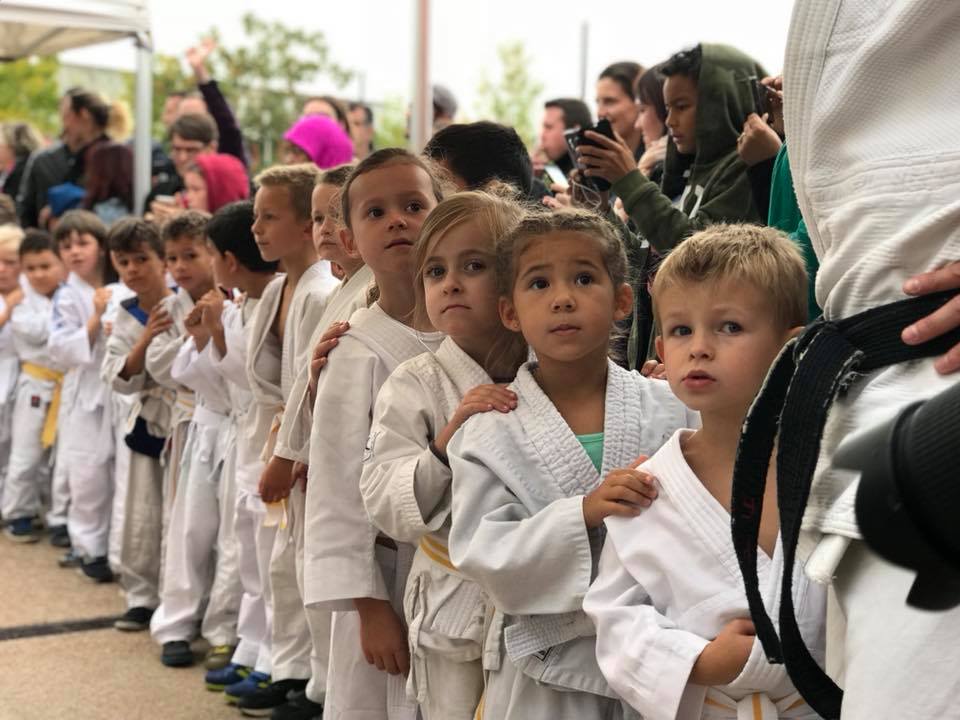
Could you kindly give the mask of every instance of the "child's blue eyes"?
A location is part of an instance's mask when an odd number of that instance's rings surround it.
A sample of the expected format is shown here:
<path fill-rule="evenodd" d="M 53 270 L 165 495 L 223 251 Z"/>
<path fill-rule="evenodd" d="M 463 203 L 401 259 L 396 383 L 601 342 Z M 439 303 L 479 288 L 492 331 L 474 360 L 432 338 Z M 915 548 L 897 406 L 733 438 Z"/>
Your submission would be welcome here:
<path fill-rule="evenodd" d="M 742 330 L 742 326 L 738 323 L 731 321 L 723 323 L 722 327 L 723 331 L 729 333 L 734 334 L 739 332 Z"/>

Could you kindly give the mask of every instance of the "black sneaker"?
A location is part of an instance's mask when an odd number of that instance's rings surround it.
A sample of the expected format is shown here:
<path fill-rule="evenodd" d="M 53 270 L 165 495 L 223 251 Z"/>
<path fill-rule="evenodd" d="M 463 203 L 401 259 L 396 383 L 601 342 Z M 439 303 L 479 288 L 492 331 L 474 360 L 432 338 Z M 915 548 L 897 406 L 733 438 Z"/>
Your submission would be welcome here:
<path fill-rule="evenodd" d="M 86 562 L 82 562 L 81 569 L 82 573 L 88 578 L 97 583 L 106 583 L 113 582 L 114 578 L 114 574 L 110 568 L 106 557 L 102 556 Z"/>
<path fill-rule="evenodd" d="M 237 704 L 243 715 L 254 717 L 270 717 L 274 709 L 284 705 L 292 699 L 296 694 L 305 690 L 308 681 L 304 679 L 286 679 L 273 682 L 264 688 L 260 689 L 242 698 Z"/>
<path fill-rule="evenodd" d="M 114 622 L 114 626 L 117 630 L 133 632 L 147 630 L 149 626 L 154 610 L 146 607 L 132 607 L 127 610 L 124 615 L 119 618 Z"/>
<path fill-rule="evenodd" d="M 312 701 L 307 697 L 305 692 L 298 693 L 289 701 L 285 704 L 274 709 L 271 715 L 271 720 L 322 720 L 323 716 L 323 705 Z"/>
<path fill-rule="evenodd" d="M 187 667 L 193 664 L 194 660 L 194 656 L 188 641 L 172 641 L 164 643 L 162 647 L 161 662 L 168 667 Z"/>
<path fill-rule="evenodd" d="M 50 528 L 50 542 L 54 547 L 65 548 L 71 548 L 71 543 L 66 526 L 61 525 Z"/>
<path fill-rule="evenodd" d="M 58 565 L 62 568 L 79 568 L 82 564 L 82 559 L 80 555 L 71 550 L 70 550 L 58 559 Z"/>

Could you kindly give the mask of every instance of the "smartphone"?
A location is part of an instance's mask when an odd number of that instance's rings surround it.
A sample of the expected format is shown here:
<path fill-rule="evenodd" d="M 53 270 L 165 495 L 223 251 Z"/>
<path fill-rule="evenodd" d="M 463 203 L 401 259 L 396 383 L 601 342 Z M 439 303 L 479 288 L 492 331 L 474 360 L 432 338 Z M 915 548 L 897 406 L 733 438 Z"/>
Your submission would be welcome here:
<path fill-rule="evenodd" d="M 172 205 L 176 205 L 176 198 L 171 195 L 157 195 L 154 199 L 161 204 Z"/>
<path fill-rule="evenodd" d="M 608 119 L 602 118 L 595 126 L 568 130 L 564 133 L 569 155 L 576 168 L 583 172 L 583 167 L 577 158 L 577 147 L 582 144 L 596 146 L 596 142 L 588 139 L 585 135 L 586 131 L 594 131 L 610 139 L 614 137 L 612 128 Z M 611 183 L 604 178 L 583 176 L 583 184 L 596 190 L 602 192 L 610 189 Z"/>
<path fill-rule="evenodd" d="M 544 171 L 551 183 L 561 186 L 565 191 L 569 186 L 568 180 L 560 168 L 556 165 L 552 163 L 549 163 L 544 166 Z"/>

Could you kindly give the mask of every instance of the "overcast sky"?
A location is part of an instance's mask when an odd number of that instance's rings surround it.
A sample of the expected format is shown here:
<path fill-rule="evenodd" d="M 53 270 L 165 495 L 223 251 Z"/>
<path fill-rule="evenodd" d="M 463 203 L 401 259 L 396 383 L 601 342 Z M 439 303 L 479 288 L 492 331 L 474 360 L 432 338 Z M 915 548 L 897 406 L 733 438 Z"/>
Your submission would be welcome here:
<path fill-rule="evenodd" d="M 587 100 L 592 104 L 594 78 L 610 62 L 628 59 L 647 65 L 663 60 L 675 51 L 702 41 L 730 43 L 753 55 L 772 73 L 780 72 L 793 0 L 564 0 L 477 0 L 432 0 L 431 69 L 434 80 L 452 88 L 465 112 L 476 117 L 476 90 L 485 72 L 493 79 L 499 77 L 496 47 L 503 42 L 522 40 L 531 59 L 530 74 L 544 85 L 543 99 L 555 96 L 580 96 L 580 29 L 582 21 L 589 21 Z M 217 25 L 226 45 L 243 44 L 240 17 L 244 12 L 325 33 L 335 62 L 365 73 L 364 94 L 368 100 L 381 100 L 387 97 L 410 97 L 413 44 L 413 0 L 205 0 L 151 0 L 155 48 L 164 54 L 182 54 L 204 30 Z M 128 41 L 64 53 L 64 61 L 132 69 L 135 55 Z M 351 99 L 361 94 L 358 81 L 336 92 Z M 321 80 L 311 90 L 334 91 L 336 87 Z"/>

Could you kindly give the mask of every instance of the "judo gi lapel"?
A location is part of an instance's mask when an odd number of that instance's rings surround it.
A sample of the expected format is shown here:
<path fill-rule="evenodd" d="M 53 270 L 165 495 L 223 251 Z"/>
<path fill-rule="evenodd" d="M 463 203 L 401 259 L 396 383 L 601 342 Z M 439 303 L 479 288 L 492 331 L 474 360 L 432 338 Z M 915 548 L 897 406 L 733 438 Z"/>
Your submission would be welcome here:
<path fill-rule="evenodd" d="M 376 353 L 391 371 L 398 365 L 405 360 L 431 350 L 422 341 L 418 332 L 387 315 L 377 304 L 367 308 L 362 308 L 356 311 L 351 318 L 348 334 L 353 336 Z M 431 338 L 436 334 L 430 333 Z"/>
<path fill-rule="evenodd" d="M 513 386 L 519 397 L 518 407 L 515 411 L 541 461 L 564 496 L 586 495 L 597 487 L 601 478 L 579 440 L 532 375 L 535 364 L 529 363 L 521 367 Z M 627 382 L 627 372 L 608 360 L 608 374 L 605 394 L 603 474 L 635 458 L 639 450 L 635 435 L 627 434 L 629 410 L 638 406 L 639 396 L 632 384 Z"/>
<path fill-rule="evenodd" d="M 448 405 L 455 410 L 468 391 L 475 387 L 493 382 L 485 370 L 455 343 L 449 336 L 441 344 L 434 357 L 451 381 L 456 391 L 457 397 L 446 397 Z M 443 393 L 443 388 L 437 387 L 432 389 L 439 394 Z M 423 378 L 429 382 L 429 378 Z"/>

